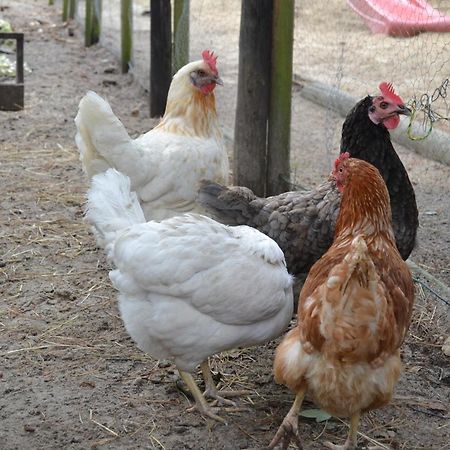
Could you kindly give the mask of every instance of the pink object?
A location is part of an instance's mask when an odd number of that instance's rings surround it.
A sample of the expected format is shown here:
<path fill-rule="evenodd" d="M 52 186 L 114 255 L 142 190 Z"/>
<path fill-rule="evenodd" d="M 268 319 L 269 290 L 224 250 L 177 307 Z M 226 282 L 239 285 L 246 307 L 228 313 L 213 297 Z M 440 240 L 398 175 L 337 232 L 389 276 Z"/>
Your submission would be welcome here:
<path fill-rule="evenodd" d="M 348 4 L 356 13 L 360 15 L 372 32 L 386 34 L 393 36 L 408 37 L 419 33 L 428 31 L 439 32 L 450 32 L 450 18 L 442 13 L 435 9 L 424 0 L 347 0 Z"/>

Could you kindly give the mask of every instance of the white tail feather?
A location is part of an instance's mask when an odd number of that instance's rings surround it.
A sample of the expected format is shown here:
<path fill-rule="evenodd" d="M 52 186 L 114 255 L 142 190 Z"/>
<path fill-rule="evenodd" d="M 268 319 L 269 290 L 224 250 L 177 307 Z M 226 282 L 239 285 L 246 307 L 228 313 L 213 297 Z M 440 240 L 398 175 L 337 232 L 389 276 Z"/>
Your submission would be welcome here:
<path fill-rule="evenodd" d="M 114 160 L 117 158 L 116 152 L 121 155 L 124 149 L 130 146 L 131 139 L 120 120 L 115 116 L 108 102 L 91 90 L 81 99 L 75 122 L 77 129 L 75 140 L 80 152 L 80 158 L 83 168 L 89 177 L 103 171 L 112 166 L 118 167 Z"/>
<path fill-rule="evenodd" d="M 132 225 L 142 223 L 146 221 L 141 207 L 135 192 L 131 192 L 130 187 L 130 178 L 114 169 L 108 169 L 106 172 L 95 175 L 91 181 L 91 186 L 88 192 L 88 199 L 86 213 L 86 220 L 93 225 L 96 232 L 97 242 L 99 246 L 106 248 L 108 255 L 118 234 L 126 228 Z"/>

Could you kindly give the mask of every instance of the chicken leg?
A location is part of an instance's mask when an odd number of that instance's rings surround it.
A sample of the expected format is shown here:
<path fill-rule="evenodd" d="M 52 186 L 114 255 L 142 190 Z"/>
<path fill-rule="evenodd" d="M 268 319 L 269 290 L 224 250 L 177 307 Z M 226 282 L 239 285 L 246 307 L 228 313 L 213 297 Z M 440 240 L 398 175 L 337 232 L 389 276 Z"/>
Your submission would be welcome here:
<path fill-rule="evenodd" d="M 337 445 L 330 442 L 324 442 L 324 446 L 331 450 L 355 450 L 357 447 L 357 431 L 359 423 L 360 418 L 360 414 L 359 412 L 351 416 L 350 423 L 350 428 L 348 436 L 346 441 L 344 445 Z"/>
<path fill-rule="evenodd" d="M 202 373 L 205 383 L 205 392 L 203 393 L 204 397 L 209 397 L 215 400 L 219 405 L 223 405 L 236 406 L 235 402 L 234 402 L 225 397 L 236 397 L 250 394 L 252 392 L 247 390 L 235 391 L 218 391 L 213 379 L 212 376 L 208 361 L 206 359 L 201 365 L 201 369 Z"/>
<path fill-rule="evenodd" d="M 299 449 L 303 449 L 298 431 L 298 415 L 307 389 L 302 389 L 297 394 L 293 404 L 287 415 L 285 417 L 277 432 L 268 447 L 268 450 L 274 449 L 274 448 L 281 440 L 283 450 L 287 449 L 291 440 L 294 440 Z"/>
<path fill-rule="evenodd" d="M 191 374 L 178 369 L 181 377 L 188 387 L 195 400 L 195 404 L 196 403 L 192 409 L 198 410 L 201 414 L 214 420 L 218 421 L 222 423 L 227 423 L 224 419 L 214 413 L 211 408 L 208 404 L 200 390 Z"/>

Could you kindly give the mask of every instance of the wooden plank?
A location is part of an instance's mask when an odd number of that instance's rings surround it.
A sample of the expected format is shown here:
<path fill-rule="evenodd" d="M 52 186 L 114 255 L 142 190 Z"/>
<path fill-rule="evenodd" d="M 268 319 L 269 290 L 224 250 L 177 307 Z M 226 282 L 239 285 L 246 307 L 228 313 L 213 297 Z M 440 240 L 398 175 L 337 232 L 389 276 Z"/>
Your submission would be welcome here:
<path fill-rule="evenodd" d="M 18 111 L 23 109 L 24 105 L 24 84 L 4 84 L 0 84 L 0 111 Z"/>
<path fill-rule="evenodd" d="M 151 117 L 159 117 L 164 114 L 167 98 L 167 94 L 170 86 L 172 74 L 172 60 L 171 49 L 172 45 L 171 38 L 171 6 L 170 1 L 164 0 L 151 0 L 151 18 L 150 49 L 151 53 L 150 58 L 150 113 Z"/>
<path fill-rule="evenodd" d="M 17 111 L 23 109 L 24 105 L 24 37 L 23 33 L 0 33 L 0 39 L 14 39 L 17 41 L 16 50 L 16 80 L 15 84 L 11 83 L 0 83 L 0 110 L 7 111 Z"/>
<path fill-rule="evenodd" d="M 101 29 L 102 0 L 86 0 L 85 7 L 86 7 L 85 16 L 85 46 L 90 46 L 99 42 Z"/>
<path fill-rule="evenodd" d="M 239 46 L 239 64 L 237 109 L 235 122 L 233 170 L 234 178 L 234 184 L 246 186 L 253 190 L 257 196 L 265 196 L 267 124 L 269 110 L 271 37 L 272 17 L 272 0 L 244 0 L 241 5 L 241 16 Z"/>
<path fill-rule="evenodd" d="M 16 42 L 17 40 L 16 53 L 16 84 L 24 84 L 24 37 L 23 33 L 17 33 Z M 22 107 L 23 105 L 23 99 L 22 101 Z"/>
<path fill-rule="evenodd" d="M 62 7 L 63 7 L 62 12 L 62 18 L 63 22 L 66 22 L 68 20 L 69 6 L 69 0 L 63 0 Z"/>
<path fill-rule="evenodd" d="M 76 0 L 69 0 L 69 9 L 68 16 L 70 19 L 74 19 L 77 11 L 78 1 Z"/>
<path fill-rule="evenodd" d="M 127 73 L 129 69 L 132 57 L 133 39 L 133 4 L 132 0 L 121 0 L 121 65 L 122 73 Z"/>
<path fill-rule="evenodd" d="M 294 23 L 294 0 L 273 0 L 273 18 L 271 76 L 271 93 L 269 119 L 267 163 L 267 177 L 266 196 L 275 195 L 290 189 L 290 139 L 291 117 L 292 82 L 293 35 Z"/>
<path fill-rule="evenodd" d="M 174 0 L 174 13 L 173 11 L 174 19 L 174 31 L 173 33 L 174 37 L 173 52 L 173 71 L 175 74 L 178 70 L 189 62 L 189 28 L 190 0 Z"/>

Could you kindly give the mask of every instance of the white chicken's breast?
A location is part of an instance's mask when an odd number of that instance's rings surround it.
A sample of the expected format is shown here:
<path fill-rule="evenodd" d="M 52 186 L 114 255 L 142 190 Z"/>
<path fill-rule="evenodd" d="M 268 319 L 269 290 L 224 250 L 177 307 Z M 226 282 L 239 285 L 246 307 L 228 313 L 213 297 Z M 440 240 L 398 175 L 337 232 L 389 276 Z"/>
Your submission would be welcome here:
<path fill-rule="evenodd" d="M 180 213 L 191 212 L 201 213 L 205 209 L 195 202 L 201 179 L 221 179 L 224 183 L 228 183 L 228 163 L 225 146 L 219 145 L 219 141 L 212 137 L 208 138 L 190 137 L 155 130 L 141 136 L 134 141 L 135 146 L 140 152 L 141 157 L 137 161 L 138 165 L 145 169 L 146 177 L 142 180 L 132 178 L 131 189 L 136 191 L 141 203 L 146 218 L 153 220 L 163 220 Z M 158 147 L 163 150 L 157 152 Z M 140 172 L 136 169 L 135 173 Z"/>
<path fill-rule="evenodd" d="M 283 253 L 275 242 L 258 231 L 245 226 L 230 228 L 201 215 L 187 214 L 160 222 L 151 222 L 132 226 L 122 233 L 115 243 L 112 256 L 117 269 L 110 273 L 111 280 L 119 291 L 120 310 L 128 332 L 142 350 L 158 358 L 173 359 L 179 368 L 186 371 L 191 371 L 209 356 L 224 350 L 236 347 L 262 344 L 279 335 L 288 325 L 293 310 L 292 279 L 286 269 Z"/>

